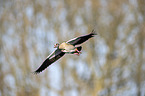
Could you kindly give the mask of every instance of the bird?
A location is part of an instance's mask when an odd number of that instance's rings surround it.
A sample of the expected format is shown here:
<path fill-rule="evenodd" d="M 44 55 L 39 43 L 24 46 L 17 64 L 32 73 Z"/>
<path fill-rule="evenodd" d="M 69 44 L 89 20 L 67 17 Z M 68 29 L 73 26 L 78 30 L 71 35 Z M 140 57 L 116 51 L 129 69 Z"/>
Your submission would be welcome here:
<path fill-rule="evenodd" d="M 95 30 L 91 30 L 93 31 L 89 34 L 77 37 L 70 40 L 66 42 L 60 43 L 62 44 L 57 43 L 54 45 L 54 49 L 55 48 L 57 49 L 53 51 L 43 62 L 37 70 L 36 68 L 36 71 L 33 72 L 37 74 L 43 71 L 50 65 L 62 57 L 66 54 L 75 54 L 79 56 L 81 54 L 82 46 L 79 45 L 83 43 L 84 43 L 84 42 L 98 34 L 95 33 Z"/>

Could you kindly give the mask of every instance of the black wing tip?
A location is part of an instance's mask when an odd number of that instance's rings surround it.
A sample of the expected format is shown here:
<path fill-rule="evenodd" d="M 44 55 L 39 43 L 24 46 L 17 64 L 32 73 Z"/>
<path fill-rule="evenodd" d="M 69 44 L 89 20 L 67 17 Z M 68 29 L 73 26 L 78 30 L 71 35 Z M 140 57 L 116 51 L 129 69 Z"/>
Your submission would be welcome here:
<path fill-rule="evenodd" d="M 36 71 L 32 72 L 32 73 L 37 75 L 38 74 L 42 72 L 44 70 L 37 69 Z"/>
<path fill-rule="evenodd" d="M 45 69 L 41 69 L 41 65 L 36 71 L 32 72 L 32 73 L 36 75 L 40 73 L 46 69 L 47 67 Z"/>
<path fill-rule="evenodd" d="M 82 50 L 82 46 L 77 47 L 78 50 L 81 51 Z"/>
<path fill-rule="evenodd" d="M 40 73 L 42 71 L 36 71 L 32 72 L 34 75 L 36 75 Z"/>
<path fill-rule="evenodd" d="M 98 34 L 96 32 L 94 28 L 90 34 L 93 36 Z"/>

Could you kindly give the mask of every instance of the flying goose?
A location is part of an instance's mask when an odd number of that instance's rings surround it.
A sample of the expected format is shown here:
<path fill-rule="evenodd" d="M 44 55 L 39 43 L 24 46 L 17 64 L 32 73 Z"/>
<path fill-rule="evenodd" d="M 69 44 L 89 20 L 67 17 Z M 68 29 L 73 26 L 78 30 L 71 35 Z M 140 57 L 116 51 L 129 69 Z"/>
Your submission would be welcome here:
<path fill-rule="evenodd" d="M 66 42 L 60 43 L 62 44 L 56 43 L 54 46 L 54 48 L 58 48 L 50 54 L 43 62 L 42 65 L 33 73 L 37 73 L 36 74 L 41 72 L 54 62 L 63 56 L 64 56 L 65 53 L 69 54 L 73 54 L 80 55 L 82 48 L 83 47 L 79 46 L 81 44 L 89 39 L 90 38 L 95 36 L 93 35 L 97 35 L 93 29 L 92 32 L 89 34 L 82 36 L 77 37 Z"/>

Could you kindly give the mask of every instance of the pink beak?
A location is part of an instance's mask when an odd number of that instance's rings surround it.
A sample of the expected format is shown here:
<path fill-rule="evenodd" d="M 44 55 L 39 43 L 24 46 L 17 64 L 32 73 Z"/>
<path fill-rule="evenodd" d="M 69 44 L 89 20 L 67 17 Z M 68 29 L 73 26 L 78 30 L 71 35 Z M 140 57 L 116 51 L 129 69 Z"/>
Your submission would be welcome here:
<path fill-rule="evenodd" d="M 57 45 L 55 43 L 54 47 L 55 49 Z"/>

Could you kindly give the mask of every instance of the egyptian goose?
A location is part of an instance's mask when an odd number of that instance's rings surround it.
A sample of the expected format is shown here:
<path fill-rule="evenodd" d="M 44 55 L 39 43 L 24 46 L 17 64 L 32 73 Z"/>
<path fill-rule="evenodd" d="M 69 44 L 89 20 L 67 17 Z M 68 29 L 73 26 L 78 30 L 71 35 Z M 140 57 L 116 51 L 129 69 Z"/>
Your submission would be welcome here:
<path fill-rule="evenodd" d="M 63 56 L 65 53 L 70 54 L 74 54 L 78 55 L 82 52 L 79 52 L 83 49 L 82 48 L 81 46 L 77 46 L 88 40 L 90 38 L 95 36 L 93 35 L 97 35 L 94 31 L 93 29 L 92 32 L 89 34 L 83 36 L 77 37 L 66 42 L 61 43 L 63 44 L 56 43 L 54 46 L 54 48 L 58 48 L 50 54 L 44 61 L 42 64 L 34 73 L 36 73 L 36 74 L 41 72 L 54 62 Z"/>

